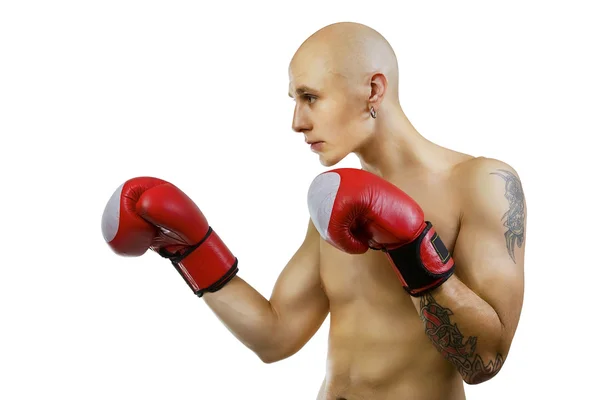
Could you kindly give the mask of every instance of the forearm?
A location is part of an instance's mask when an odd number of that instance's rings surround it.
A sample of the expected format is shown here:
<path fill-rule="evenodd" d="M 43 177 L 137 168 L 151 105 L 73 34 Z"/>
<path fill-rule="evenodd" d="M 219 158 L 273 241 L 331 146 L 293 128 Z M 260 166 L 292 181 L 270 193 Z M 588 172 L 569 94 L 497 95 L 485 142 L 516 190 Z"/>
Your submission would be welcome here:
<path fill-rule="evenodd" d="M 206 293 L 203 297 L 205 302 L 232 334 L 246 346 L 255 353 L 264 361 L 268 361 L 274 359 L 279 351 L 278 344 L 282 342 L 280 338 L 280 326 L 277 315 L 270 302 L 251 286 L 242 279 L 236 276 L 220 290 L 214 293 Z"/>
<path fill-rule="evenodd" d="M 466 383 L 475 384 L 483 382 L 493 377 L 500 369 L 506 356 L 502 346 L 503 326 L 495 310 L 453 275 L 441 286 L 422 297 L 412 297 L 413 302 L 424 324 L 425 333 L 439 352 L 454 365 L 461 374 Z"/>

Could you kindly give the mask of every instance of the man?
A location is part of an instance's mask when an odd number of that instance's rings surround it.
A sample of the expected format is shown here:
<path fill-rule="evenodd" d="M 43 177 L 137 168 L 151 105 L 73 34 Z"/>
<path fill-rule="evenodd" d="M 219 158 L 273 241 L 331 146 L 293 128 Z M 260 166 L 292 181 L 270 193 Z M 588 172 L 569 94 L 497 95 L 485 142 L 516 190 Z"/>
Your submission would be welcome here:
<path fill-rule="evenodd" d="M 140 255 L 150 248 L 169 258 L 191 288 L 200 296 L 234 335 L 265 362 L 272 363 L 293 355 L 307 343 L 330 312 L 330 324 L 327 372 L 317 397 L 322 400 L 393 399 L 465 399 L 463 383 L 476 384 L 492 379 L 505 363 L 520 316 L 524 287 L 523 278 L 526 220 L 526 205 L 519 177 L 512 167 L 498 160 L 473 157 L 438 146 L 422 137 L 410 123 L 399 104 L 397 59 L 390 45 L 379 33 L 359 23 L 335 23 L 316 32 L 301 45 L 289 65 L 290 95 L 295 101 L 293 129 L 302 135 L 325 167 L 333 166 L 352 152 L 358 156 L 363 170 L 341 169 L 326 172 L 315 179 L 309 190 L 310 219 L 304 241 L 282 271 L 268 300 L 238 276 L 237 259 L 216 234 L 195 204 L 172 184 L 153 178 L 135 178 L 122 185 L 110 199 L 103 217 L 103 233 L 108 243 L 119 254 Z"/>

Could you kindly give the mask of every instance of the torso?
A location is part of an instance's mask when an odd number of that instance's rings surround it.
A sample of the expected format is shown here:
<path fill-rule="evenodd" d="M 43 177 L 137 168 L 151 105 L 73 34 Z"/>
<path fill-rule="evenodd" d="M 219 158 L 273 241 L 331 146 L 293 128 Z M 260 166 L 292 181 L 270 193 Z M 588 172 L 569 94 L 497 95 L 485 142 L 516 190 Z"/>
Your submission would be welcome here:
<path fill-rule="evenodd" d="M 423 324 L 410 297 L 404 290 L 387 259 L 381 252 L 369 251 L 362 255 L 347 255 L 321 240 L 320 250 L 322 283 L 330 303 L 330 325 L 327 373 L 317 400 L 329 400 L 428 399 L 460 400 L 465 398 L 462 379 L 451 364 L 439 354 L 424 332 Z M 457 168 L 451 166 L 445 173 L 427 174 L 417 178 L 394 177 L 389 179 L 419 203 L 423 209 L 427 220 L 431 222 L 447 247 L 452 253 L 459 229 L 461 207 L 458 194 L 453 185 Z M 469 158 L 458 159 L 463 162 Z"/>

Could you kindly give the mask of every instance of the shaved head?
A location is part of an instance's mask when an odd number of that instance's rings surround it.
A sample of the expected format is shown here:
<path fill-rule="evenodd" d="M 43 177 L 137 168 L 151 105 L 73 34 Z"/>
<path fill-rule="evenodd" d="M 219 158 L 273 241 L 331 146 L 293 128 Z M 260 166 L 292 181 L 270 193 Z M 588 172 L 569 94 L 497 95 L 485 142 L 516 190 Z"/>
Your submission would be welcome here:
<path fill-rule="evenodd" d="M 398 66 L 396 56 L 388 41 L 374 29 L 358 23 L 343 22 L 328 25 L 309 36 L 296 51 L 289 65 L 289 96 L 295 100 L 293 123 L 293 130 L 303 133 L 312 150 L 318 154 L 323 165 L 334 165 L 347 155 L 358 150 L 369 143 L 376 134 L 379 126 L 384 126 L 389 118 L 400 111 L 398 95 Z"/>
<path fill-rule="evenodd" d="M 291 69 L 296 62 L 304 64 L 310 62 L 337 77 L 342 78 L 350 85 L 362 82 L 377 73 L 384 74 L 387 80 L 388 97 L 397 98 L 398 82 L 398 65 L 395 53 L 387 40 L 377 31 L 363 24 L 348 22 L 341 22 L 329 25 L 317 31 L 305 40 L 296 52 L 290 64 Z"/>

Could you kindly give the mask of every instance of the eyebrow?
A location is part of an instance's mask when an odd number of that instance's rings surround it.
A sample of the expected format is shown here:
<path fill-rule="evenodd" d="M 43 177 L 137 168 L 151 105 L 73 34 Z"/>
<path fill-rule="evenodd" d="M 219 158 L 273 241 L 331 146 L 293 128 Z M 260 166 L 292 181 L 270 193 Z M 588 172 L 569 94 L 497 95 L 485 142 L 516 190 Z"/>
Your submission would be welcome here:
<path fill-rule="evenodd" d="M 309 88 L 308 86 L 302 85 L 295 90 L 295 92 L 296 94 L 301 95 L 310 92 L 314 93 L 319 92 L 315 89 Z M 292 98 L 293 98 L 292 94 L 288 92 L 288 96 Z"/>

